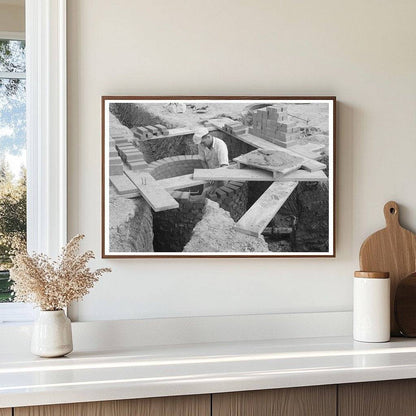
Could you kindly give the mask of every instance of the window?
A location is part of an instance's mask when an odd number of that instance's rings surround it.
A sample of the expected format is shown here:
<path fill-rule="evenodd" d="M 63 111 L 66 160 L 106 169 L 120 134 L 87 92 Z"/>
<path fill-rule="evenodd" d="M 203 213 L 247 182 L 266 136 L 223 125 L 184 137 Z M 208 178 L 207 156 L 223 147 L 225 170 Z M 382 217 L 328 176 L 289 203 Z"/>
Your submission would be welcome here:
<path fill-rule="evenodd" d="M 25 43 L 21 34 L 8 34 L 2 35 L 0 32 L 0 303 L 10 302 L 12 298 L 8 269 L 11 265 L 10 256 L 13 252 L 13 248 L 26 243 L 26 64 Z"/>
<path fill-rule="evenodd" d="M 55 257 L 66 242 L 66 70 L 66 0 L 50 0 L 46 2 L 35 0 L 25 0 L 25 20 L 27 77 L 22 81 L 26 86 L 26 98 L 27 202 L 27 246 L 29 251 L 38 251 Z M 34 313 L 32 305 L 12 303 L 0 303 L 0 323 L 28 321 L 33 319 Z M 24 72 L 11 71 L 15 77 L 21 77 Z M 15 39 L 0 33 L 3 39 Z"/>

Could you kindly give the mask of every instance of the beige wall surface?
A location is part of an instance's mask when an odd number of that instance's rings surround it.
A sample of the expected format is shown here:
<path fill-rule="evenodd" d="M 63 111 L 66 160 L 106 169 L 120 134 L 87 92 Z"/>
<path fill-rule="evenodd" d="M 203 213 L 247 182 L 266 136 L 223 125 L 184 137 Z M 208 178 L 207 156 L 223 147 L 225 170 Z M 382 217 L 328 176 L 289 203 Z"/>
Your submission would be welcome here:
<path fill-rule="evenodd" d="M 0 32 L 25 32 L 25 12 L 24 7 L 4 4 L 0 4 Z"/>
<path fill-rule="evenodd" d="M 367 235 L 384 226 L 383 205 L 387 200 L 396 200 L 401 206 L 402 224 L 416 232 L 416 199 L 414 162 L 416 151 L 416 47 L 416 1 L 356 0 L 347 1 L 321 0 L 278 1 L 274 0 L 171 0 L 136 1 L 130 0 L 68 0 L 68 58 L 69 234 L 86 233 L 85 246 L 100 254 L 100 96 L 106 95 L 336 95 L 338 100 L 337 131 L 337 257 L 333 259 L 140 259 L 95 260 L 94 266 L 112 266 L 113 273 L 102 278 L 92 292 L 78 307 L 80 320 L 265 313 L 352 310 L 352 275 L 358 264 L 358 253 L 361 242 Z"/>

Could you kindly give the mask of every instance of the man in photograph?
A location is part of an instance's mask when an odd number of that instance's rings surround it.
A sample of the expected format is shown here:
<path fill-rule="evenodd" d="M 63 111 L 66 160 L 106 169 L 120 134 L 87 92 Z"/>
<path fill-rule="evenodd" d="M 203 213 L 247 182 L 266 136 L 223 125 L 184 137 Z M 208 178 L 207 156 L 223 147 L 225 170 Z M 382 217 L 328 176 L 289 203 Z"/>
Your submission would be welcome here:
<path fill-rule="evenodd" d="M 201 160 L 203 168 L 208 169 L 215 169 L 221 167 L 229 166 L 228 153 L 228 148 L 224 141 L 214 136 L 212 136 L 207 128 L 201 127 L 195 133 L 193 139 L 194 143 L 198 145 L 198 154 Z M 209 184 L 205 185 L 204 190 L 202 195 L 207 196 L 215 192 L 217 188 L 223 185 L 223 181 L 211 181 Z"/>

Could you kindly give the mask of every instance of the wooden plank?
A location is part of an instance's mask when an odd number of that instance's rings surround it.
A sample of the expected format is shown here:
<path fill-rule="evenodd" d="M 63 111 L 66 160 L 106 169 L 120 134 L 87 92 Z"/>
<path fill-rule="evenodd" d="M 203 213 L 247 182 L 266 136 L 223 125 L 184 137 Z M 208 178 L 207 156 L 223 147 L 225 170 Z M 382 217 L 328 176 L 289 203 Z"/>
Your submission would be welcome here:
<path fill-rule="evenodd" d="M 296 165 L 286 169 L 282 172 L 277 171 L 273 171 L 273 177 L 275 181 L 278 180 L 284 176 L 294 172 L 298 170 L 302 166 Z"/>
<path fill-rule="evenodd" d="M 118 194 L 123 195 L 129 195 L 130 198 L 133 194 L 137 197 L 141 195 L 137 188 L 131 180 L 124 174 L 122 175 L 110 176 L 110 181 L 111 183 L 115 188 Z"/>
<path fill-rule="evenodd" d="M 276 180 L 273 177 L 272 173 L 261 169 L 254 169 L 256 168 L 248 169 L 219 168 L 215 169 L 195 169 L 193 177 L 198 180 L 215 181 L 229 181 L 234 180 L 246 182 L 247 181 L 265 181 L 271 182 Z M 303 182 L 312 181 L 316 181 L 323 182 L 329 180 L 323 171 L 311 172 L 303 170 L 297 170 L 297 171 L 281 176 L 277 180 L 286 182 L 291 181 Z"/>
<path fill-rule="evenodd" d="M 256 148 L 275 150 L 279 150 L 282 149 L 281 146 L 276 145 L 268 141 L 257 136 L 253 135 L 249 133 L 244 133 L 246 134 L 242 134 L 235 136 L 237 137 L 242 141 Z"/>
<path fill-rule="evenodd" d="M 209 181 L 197 179 L 197 180 L 192 178 L 193 174 L 188 174 L 190 175 L 185 175 L 159 180 L 157 182 L 160 186 L 170 193 L 172 191 L 191 187 L 205 184 Z M 138 189 L 135 185 L 129 178 L 125 173 L 124 175 L 112 176 L 110 177 L 110 181 L 116 189 L 117 193 L 128 198 L 139 197 L 141 194 Z"/>
<path fill-rule="evenodd" d="M 315 386 L 292 388 L 286 388 L 270 390 L 251 391 L 214 394 L 212 396 L 212 415 L 219 416 L 335 416 L 337 404 L 337 385 L 327 386 Z M 368 412 L 367 415 L 374 415 L 375 413 Z"/>
<path fill-rule="evenodd" d="M 416 414 L 416 402 L 415 398 L 416 392 L 416 380 L 411 379 L 409 380 L 398 380 L 348 384 L 342 384 L 338 386 L 338 410 L 337 415 L 342 416 L 369 416 L 373 415 L 382 416 L 404 416 Z"/>
<path fill-rule="evenodd" d="M 149 173 L 145 172 L 125 171 L 125 173 L 135 185 L 138 189 L 143 197 L 145 199 L 155 212 L 163 211 L 171 209 L 175 209 L 179 207 L 178 203 L 165 189 L 160 186 L 157 182 Z"/>
<path fill-rule="evenodd" d="M 326 169 L 326 164 L 314 160 L 308 159 L 310 160 L 306 160 L 302 163 L 302 167 L 307 170 L 311 172 L 315 172 L 317 171 Z"/>
<path fill-rule="evenodd" d="M 224 126 L 225 128 L 225 124 L 235 123 L 235 120 L 232 119 L 227 117 L 222 117 L 220 118 L 209 119 L 207 123 L 218 129 L 223 130 L 225 131 Z"/>
<path fill-rule="evenodd" d="M 325 173 L 321 170 L 314 169 L 313 171 L 301 169 L 295 170 L 297 169 L 292 169 L 288 174 L 282 174 L 278 172 L 273 172 L 273 180 L 276 181 L 327 181 L 328 179 Z"/>
<path fill-rule="evenodd" d="M 298 144 L 290 147 L 290 150 L 308 158 L 311 159 L 315 160 L 322 157 L 320 153 L 325 147 L 324 145 L 309 143 L 307 144 L 300 145 Z"/>
<path fill-rule="evenodd" d="M 12 416 L 12 409 L 10 408 L 4 408 L 0 409 L 0 416 Z"/>
<path fill-rule="evenodd" d="M 160 180 L 156 181 L 160 186 L 169 191 L 187 188 L 191 187 L 205 184 L 208 182 L 207 180 L 195 179 L 192 174 L 178 176 Z"/>
<path fill-rule="evenodd" d="M 133 415 L 150 416 L 210 416 L 210 395 L 197 395 L 166 397 L 125 400 L 119 400 L 95 402 L 62 404 L 25 407 L 15 408 L 14 412 L 15 416 L 78 416 L 82 415 L 89 416 L 129 416 Z"/>
<path fill-rule="evenodd" d="M 226 181 L 230 180 L 245 181 L 274 181 L 272 173 L 264 170 L 258 169 L 243 169 L 221 168 L 215 169 L 195 169 L 193 177 L 195 179 L 211 181 Z"/>
<path fill-rule="evenodd" d="M 194 134 L 195 130 L 194 129 L 184 128 L 173 128 L 175 129 L 170 129 L 168 130 L 168 134 L 150 137 L 140 139 L 143 141 L 156 140 L 169 138 L 186 135 Z"/>
<path fill-rule="evenodd" d="M 246 234 L 259 237 L 263 231 L 285 202 L 289 197 L 297 185 L 297 182 L 274 182 L 260 197 L 237 223 L 235 228 L 239 231 Z"/>
<path fill-rule="evenodd" d="M 301 169 L 296 171 L 280 177 L 278 180 L 284 182 L 290 181 L 303 182 L 309 181 L 312 182 L 324 182 L 328 181 L 328 178 L 325 173 L 321 170 L 315 172 L 311 172 L 304 170 Z"/>
<path fill-rule="evenodd" d="M 305 143 L 307 144 L 302 144 L 296 145 L 295 144 L 293 151 L 297 151 L 294 149 L 305 150 L 312 153 L 313 152 L 318 152 L 318 153 L 324 150 L 325 149 L 325 145 L 324 144 L 314 143 Z"/>

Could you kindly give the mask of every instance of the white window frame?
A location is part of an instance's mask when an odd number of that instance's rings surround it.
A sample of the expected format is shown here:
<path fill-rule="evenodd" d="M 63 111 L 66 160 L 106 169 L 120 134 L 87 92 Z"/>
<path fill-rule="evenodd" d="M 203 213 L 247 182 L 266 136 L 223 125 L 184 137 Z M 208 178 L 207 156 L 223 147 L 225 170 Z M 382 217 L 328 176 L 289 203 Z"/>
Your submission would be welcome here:
<path fill-rule="evenodd" d="M 66 21 L 66 0 L 26 0 L 25 5 L 26 62 L 27 122 L 27 240 L 29 252 L 36 251 L 56 257 L 60 249 L 67 241 L 67 128 Z M 30 305 L 18 304 L 0 304 L 0 321 L 32 321 L 34 314 L 33 309 Z"/>

